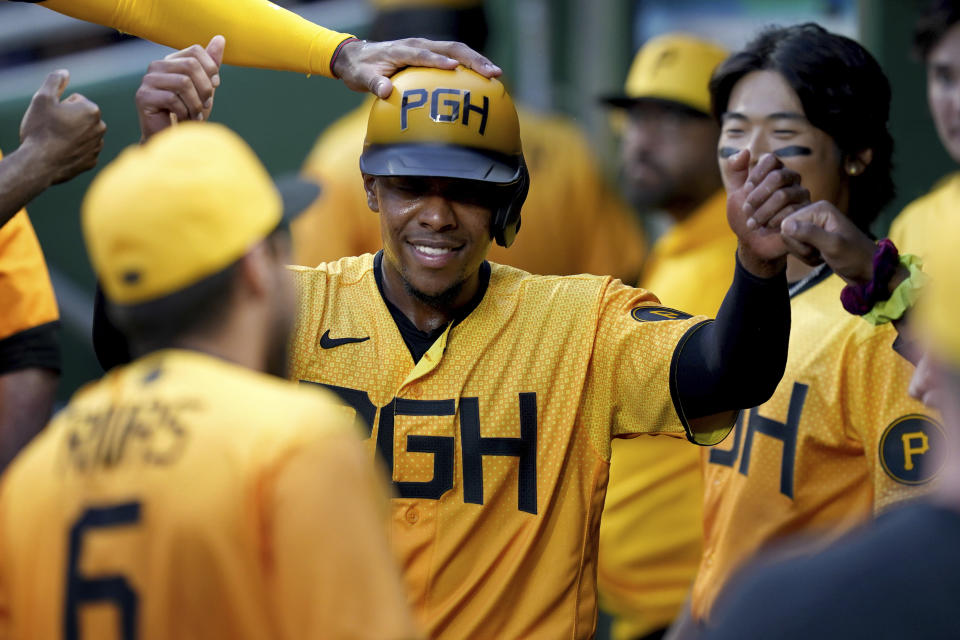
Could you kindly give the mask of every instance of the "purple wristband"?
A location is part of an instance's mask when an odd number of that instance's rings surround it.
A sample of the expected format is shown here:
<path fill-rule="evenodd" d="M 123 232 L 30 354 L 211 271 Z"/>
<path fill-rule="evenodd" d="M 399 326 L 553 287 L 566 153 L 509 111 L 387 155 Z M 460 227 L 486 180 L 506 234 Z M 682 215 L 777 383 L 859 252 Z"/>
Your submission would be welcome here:
<path fill-rule="evenodd" d="M 893 242 L 888 239 L 883 239 L 878 244 L 872 260 L 873 266 L 873 277 L 870 282 L 862 285 L 846 285 L 841 292 L 841 301 L 845 310 L 854 315 L 865 315 L 879 302 L 889 299 L 890 295 L 889 284 L 899 265 L 899 253 Z"/>

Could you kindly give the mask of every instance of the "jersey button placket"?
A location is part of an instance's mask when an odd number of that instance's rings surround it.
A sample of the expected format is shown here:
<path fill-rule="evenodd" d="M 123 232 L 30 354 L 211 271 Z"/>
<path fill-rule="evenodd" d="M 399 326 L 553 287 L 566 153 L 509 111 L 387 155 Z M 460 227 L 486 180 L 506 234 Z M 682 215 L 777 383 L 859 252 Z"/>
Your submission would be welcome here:
<path fill-rule="evenodd" d="M 419 520 L 419 513 L 416 507 L 411 506 L 406 512 L 404 517 L 408 524 L 415 525 Z"/>

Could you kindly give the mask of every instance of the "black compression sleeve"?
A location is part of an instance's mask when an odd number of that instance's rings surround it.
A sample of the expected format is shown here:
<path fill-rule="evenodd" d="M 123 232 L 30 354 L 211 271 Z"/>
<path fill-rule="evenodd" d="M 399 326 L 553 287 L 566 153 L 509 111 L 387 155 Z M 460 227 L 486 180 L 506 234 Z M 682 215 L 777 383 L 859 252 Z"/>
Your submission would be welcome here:
<path fill-rule="evenodd" d="M 785 273 L 766 279 L 752 275 L 737 261 L 734 279 L 713 322 L 699 326 L 681 348 L 676 361 L 676 400 L 689 418 L 696 418 L 733 410 L 755 407 L 769 399 L 782 378 L 786 365 L 790 325 L 790 303 Z"/>

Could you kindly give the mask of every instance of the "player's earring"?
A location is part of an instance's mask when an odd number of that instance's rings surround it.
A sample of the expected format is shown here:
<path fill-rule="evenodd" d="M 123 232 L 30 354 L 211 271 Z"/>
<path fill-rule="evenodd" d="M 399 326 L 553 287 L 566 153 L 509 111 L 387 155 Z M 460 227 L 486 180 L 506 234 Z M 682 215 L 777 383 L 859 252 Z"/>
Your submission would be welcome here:
<path fill-rule="evenodd" d="M 855 176 L 860 175 L 861 171 L 860 167 L 853 163 L 849 163 L 846 167 L 847 174 L 850 176 Z"/>

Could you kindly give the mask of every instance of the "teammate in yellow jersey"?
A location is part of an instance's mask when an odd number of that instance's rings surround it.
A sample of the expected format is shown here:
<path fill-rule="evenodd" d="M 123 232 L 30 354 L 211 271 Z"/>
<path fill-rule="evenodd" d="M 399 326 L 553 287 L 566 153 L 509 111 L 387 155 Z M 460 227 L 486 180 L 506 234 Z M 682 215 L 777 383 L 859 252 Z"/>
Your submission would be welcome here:
<path fill-rule="evenodd" d="M 922 397 L 936 398 L 950 436 L 946 443 L 948 457 L 932 494 L 855 531 L 824 551 L 776 561 L 767 558 L 740 576 L 718 607 L 718 624 L 705 637 L 713 639 L 771 638 L 799 640 L 817 638 L 960 638 L 960 619 L 956 614 L 956 595 L 960 590 L 960 553 L 955 543 L 960 535 L 960 415 L 960 326 L 956 321 L 960 308 L 956 292 L 960 282 L 960 254 L 955 250 L 960 233 L 960 217 L 946 218 L 929 246 L 940 267 L 939 275 L 931 280 L 911 317 L 911 327 L 927 350 L 924 362 L 932 365 L 925 375 L 919 366 L 911 384 Z M 828 235 L 837 240 L 837 231 L 827 228 Z"/>
<path fill-rule="evenodd" d="M 557 114 L 545 113 L 518 105 L 517 109 L 527 165 L 532 178 L 530 191 L 525 202 L 524 233 L 511 248 L 492 247 L 489 259 L 535 273 L 565 275 L 581 273 L 608 274 L 632 283 L 638 275 L 645 250 L 643 233 L 630 210 L 607 183 L 584 136 L 573 121 Z M 368 209 L 357 164 L 361 154 L 369 111 L 374 97 L 370 97 L 323 132 L 304 164 L 304 172 L 324 186 L 320 199 L 293 226 L 294 256 L 298 264 L 313 266 L 321 262 L 379 250 L 382 246 L 378 217 Z M 415 34 L 442 40 L 459 40 L 480 51 L 486 44 L 488 29 L 484 7 L 479 0 L 451 2 L 447 0 L 376 0 L 379 9 L 370 28 L 373 39 L 393 39 Z"/>
<path fill-rule="evenodd" d="M 359 91 L 369 91 L 385 99 L 393 88 L 388 76 L 408 65 L 430 66 L 451 69 L 460 63 L 490 78 L 500 74 L 501 70 L 486 58 L 458 42 L 436 42 L 415 38 L 394 42 L 372 43 L 358 40 L 352 35 L 328 30 L 266 0 L 209 0 L 199 3 L 188 0 L 47 0 L 38 4 L 70 16 L 107 26 L 178 49 L 209 40 L 219 33 L 230 43 L 224 60 L 229 64 L 285 70 L 342 79 L 349 88 Z M 12 0 L 34 3 L 38 0 Z"/>
<path fill-rule="evenodd" d="M 653 245 L 638 286 L 656 292 L 664 304 L 693 313 L 714 316 L 733 277 L 732 260 L 738 241 L 725 220 L 726 200 L 715 155 L 719 128 L 710 115 L 709 77 L 714 67 L 726 58 L 727 52 L 714 44 L 685 34 L 666 34 L 648 41 L 636 54 L 622 94 L 604 99 L 605 104 L 625 110 L 626 120 L 621 148 L 621 171 L 632 203 L 645 213 L 666 212 L 674 225 Z M 658 637 L 682 609 L 700 561 L 702 545 L 702 488 L 699 451 L 674 438 L 613 441 L 609 484 L 600 531 L 598 582 L 602 608 L 614 615 L 613 636 L 618 640 Z"/>
<path fill-rule="evenodd" d="M 371 457 L 378 448 L 387 464 L 397 496 L 392 502 L 392 535 L 415 610 L 430 636 L 451 638 L 590 637 L 596 622 L 595 567 L 599 516 L 605 490 L 611 438 L 646 433 L 683 434 L 700 443 L 716 443 L 730 428 L 736 408 L 763 401 L 783 371 L 789 322 L 781 242 L 763 229 L 747 230 L 741 204 L 750 196 L 789 212 L 807 198 L 795 175 L 770 156 L 748 171 L 746 155 L 732 163 L 744 185 L 730 199 L 730 221 L 742 238 L 737 276 L 715 322 L 660 306 L 653 294 L 598 276 L 540 277 L 483 260 L 492 240 L 508 246 L 516 235 L 527 181 L 515 110 L 502 85 L 465 69 L 446 71 L 412 68 L 395 76 L 395 93 L 373 105 L 362 163 L 370 204 L 380 213 L 385 251 L 295 271 L 299 300 L 298 323 L 292 346 L 294 378 L 330 388 L 355 410 L 356 420 L 368 434 Z M 787 187 L 754 194 L 752 186 L 780 180 Z"/>
<path fill-rule="evenodd" d="M 282 219 L 281 199 L 253 152 L 234 134 L 215 124 L 187 123 L 124 153 L 98 176 L 84 200 L 82 220 L 88 252 L 116 322 L 128 338 L 139 359 L 79 391 L 67 407 L 12 465 L 0 486 L 0 638 L 409 638 L 418 636 L 387 541 L 385 487 L 361 445 L 348 414 L 326 394 L 294 386 L 282 379 L 294 310 L 294 287 L 283 265 L 289 254 L 289 237 Z"/>
<path fill-rule="evenodd" d="M 914 45 L 915 54 L 924 62 L 927 72 L 927 99 L 940 141 L 954 162 L 960 164 L 960 2 L 953 0 L 938 0 L 931 3 L 919 20 L 915 30 Z M 925 270 L 936 276 L 935 256 L 930 255 L 930 247 L 948 218 L 955 216 L 960 200 L 960 173 L 953 173 L 939 181 L 930 192 L 909 204 L 896 218 L 890 228 L 890 238 L 904 252 L 916 254 L 925 260 Z"/>
<path fill-rule="evenodd" d="M 937 420 L 906 394 L 912 367 L 891 348 L 897 334 L 889 324 L 877 328 L 846 312 L 838 300 L 843 282 L 824 265 L 813 268 L 791 256 L 787 267 L 793 319 L 787 370 L 772 400 L 743 414 L 727 444 L 705 451 L 704 555 L 693 591 L 693 616 L 702 623 L 714 616 L 713 602 L 733 573 L 759 549 L 796 532 L 819 544 L 830 541 L 894 503 L 926 492 L 942 461 L 945 434 Z M 767 30 L 719 67 L 710 83 L 714 109 L 722 125 L 719 156 L 773 152 L 800 175 L 815 202 L 810 209 L 829 207 L 865 230 L 893 192 L 890 171 L 891 140 L 887 128 L 890 87 L 877 62 L 856 42 L 810 24 Z M 782 218 L 763 207 L 754 207 L 749 226 L 779 229 Z M 806 207 L 784 221 L 784 234 L 793 218 L 808 214 Z M 726 185 L 736 187 L 735 176 L 723 170 Z"/>
<path fill-rule="evenodd" d="M 643 434 L 683 434 L 702 444 L 718 441 L 730 426 L 730 411 L 756 397 L 765 398 L 783 363 L 787 325 L 782 243 L 768 232 L 745 228 L 739 205 L 751 190 L 747 185 L 731 197 L 730 219 L 741 238 L 737 276 L 715 323 L 661 306 L 653 294 L 602 276 L 538 277 L 484 260 L 491 241 L 509 247 L 516 235 L 528 180 L 515 110 L 502 85 L 462 69 L 454 72 L 410 69 L 394 76 L 395 94 L 372 105 L 361 167 L 369 207 L 379 214 L 384 251 L 296 270 L 300 307 L 292 351 L 293 377 L 334 390 L 352 407 L 390 470 L 397 496 L 393 501 L 393 539 L 416 612 L 432 638 L 591 637 L 597 613 L 595 579 L 598 529 L 608 474 L 611 438 Z M 777 207 L 789 210 L 807 197 L 796 177 L 768 156 L 748 176 L 756 186 L 766 177 L 790 187 L 776 190 Z M 733 168 L 747 181 L 745 156 Z"/>

